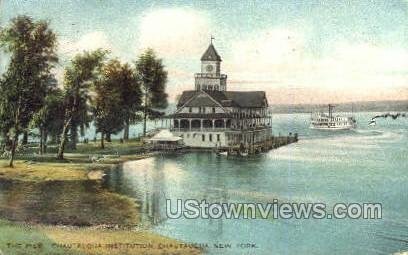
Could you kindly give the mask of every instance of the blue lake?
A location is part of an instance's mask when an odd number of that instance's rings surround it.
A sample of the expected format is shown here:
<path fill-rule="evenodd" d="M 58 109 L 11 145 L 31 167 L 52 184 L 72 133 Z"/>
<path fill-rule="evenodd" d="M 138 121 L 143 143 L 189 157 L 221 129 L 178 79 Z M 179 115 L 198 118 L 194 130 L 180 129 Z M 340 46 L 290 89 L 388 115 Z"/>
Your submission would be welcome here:
<path fill-rule="evenodd" d="M 408 119 L 380 119 L 374 127 L 367 127 L 368 120 L 376 113 L 358 113 L 356 117 L 359 128 L 351 131 L 318 131 L 308 129 L 309 115 L 305 114 L 273 115 L 273 134 L 299 133 L 300 142 L 276 149 L 267 153 L 245 158 L 218 157 L 211 153 L 192 153 L 162 156 L 126 163 L 121 170 L 109 172 L 106 184 L 111 189 L 132 197 L 141 202 L 145 220 L 155 232 L 187 242 L 208 244 L 210 248 L 206 249 L 207 254 L 392 254 L 408 250 Z M 210 202 L 271 202 L 275 199 L 294 203 L 307 202 L 321 202 L 330 207 L 337 203 L 382 203 L 382 219 L 246 219 L 166 219 L 166 199 L 170 199 L 175 203 L 176 199 L 192 199 L 200 200 L 205 199 Z M 217 243 L 231 244 L 232 248 L 217 249 L 213 246 Z M 237 247 L 242 243 L 253 243 L 257 248 L 247 248 Z"/>

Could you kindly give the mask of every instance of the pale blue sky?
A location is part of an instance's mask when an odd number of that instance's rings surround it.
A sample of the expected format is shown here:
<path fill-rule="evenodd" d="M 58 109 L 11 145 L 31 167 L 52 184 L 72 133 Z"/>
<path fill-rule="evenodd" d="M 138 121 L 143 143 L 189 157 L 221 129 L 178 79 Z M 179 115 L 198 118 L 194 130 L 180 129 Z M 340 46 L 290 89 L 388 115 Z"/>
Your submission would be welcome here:
<path fill-rule="evenodd" d="M 193 73 L 199 71 L 199 58 L 208 43 L 211 33 L 216 37 L 215 44 L 223 59 L 224 70 L 229 75 L 230 89 L 263 89 L 282 96 L 275 102 L 313 102 L 336 96 L 341 97 L 340 101 L 375 99 L 382 94 L 387 98 L 395 94 L 408 93 L 404 88 L 408 87 L 408 32 L 408 1 L 202 1 L 135 1 L 51 0 L 47 1 L 13 0 L 2 0 L 0 12 L 0 23 L 2 27 L 11 18 L 19 14 L 25 14 L 35 18 L 49 20 L 53 29 L 60 36 L 62 64 L 76 52 L 101 46 L 112 49 L 112 55 L 127 61 L 133 61 L 142 48 L 150 46 L 156 49 L 169 70 L 169 89 L 179 90 L 193 88 Z M 357 87 L 361 89 L 361 97 L 342 91 Z M 373 87 L 377 92 L 366 96 L 367 87 Z"/>

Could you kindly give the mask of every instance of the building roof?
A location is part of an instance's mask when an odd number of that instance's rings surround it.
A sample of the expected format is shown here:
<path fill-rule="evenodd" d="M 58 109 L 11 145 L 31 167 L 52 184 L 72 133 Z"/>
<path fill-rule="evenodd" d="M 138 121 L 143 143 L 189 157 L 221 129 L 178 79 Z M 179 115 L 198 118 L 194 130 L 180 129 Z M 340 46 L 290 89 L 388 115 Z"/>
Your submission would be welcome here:
<path fill-rule="evenodd" d="M 222 61 L 221 58 L 214 47 L 212 43 L 211 43 L 203 55 L 202 54 L 201 61 Z"/>
<path fill-rule="evenodd" d="M 260 108 L 267 107 L 268 105 L 265 93 L 264 91 L 209 91 L 184 91 L 181 96 L 176 107 L 180 107 L 184 105 L 193 107 L 202 106 L 205 104 L 201 104 L 202 100 L 189 100 L 191 99 L 200 93 L 205 93 L 217 102 L 224 107 L 230 107 L 253 108 Z M 206 106 L 210 105 L 205 105 Z"/>
<path fill-rule="evenodd" d="M 177 136 L 174 136 L 169 130 L 165 129 L 163 130 L 161 130 L 151 138 L 147 140 L 152 141 L 177 141 L 182 140 L 182 138 Z"/>
<path fill-rule="evenodd" d="M 232 113 L 206 113 L 208 114 L 202 113 L 174 113 L 176 114 L 167 115 L 171 118 L 215 118 L 213 119 L 221 118 L 230 118 L 234 116 Z"/>

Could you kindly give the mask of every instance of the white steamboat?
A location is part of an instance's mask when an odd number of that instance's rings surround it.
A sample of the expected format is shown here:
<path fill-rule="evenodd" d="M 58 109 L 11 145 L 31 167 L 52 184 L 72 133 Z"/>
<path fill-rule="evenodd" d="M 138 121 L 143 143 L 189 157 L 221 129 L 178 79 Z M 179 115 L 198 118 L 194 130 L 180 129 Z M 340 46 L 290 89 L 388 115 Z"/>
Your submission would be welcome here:
<path fill-rule="evenodd" d="M 310 128 L 312 129 L 327 130 L 347 130 L 352 129 L 356 127 L 356 121 L 354 117 L 352 115 L 351 117 L 347 116 L 333 115 L 333 111 L 334 105 L 329 104 L 329 110 L 328 114 L 323 112 L 319 112 L 315 113 L 312 114 L 311 119 Z"/>

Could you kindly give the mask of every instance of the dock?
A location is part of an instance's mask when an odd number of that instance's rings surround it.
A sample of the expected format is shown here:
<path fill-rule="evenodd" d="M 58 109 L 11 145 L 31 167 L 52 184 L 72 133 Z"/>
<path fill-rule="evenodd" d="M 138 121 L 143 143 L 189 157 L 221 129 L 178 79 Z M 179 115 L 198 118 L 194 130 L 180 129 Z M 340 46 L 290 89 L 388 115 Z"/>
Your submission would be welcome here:
<path fill-rule="evenodd" d="M 285 136 L 272 136 L 268 139 L 264 141 L 251 144 L 244 146 L 246 145 L 235 145 L 222 149 L 227 151 L 231 154 L 237 154 L 243 151 L 247 151 L 249 155 L 250 154 L 255 154 L 275 149 L 298 141 L 298 135 L 297 133 L 293 134 L 293 136 L 290 132 L 289 135 Z"/>

